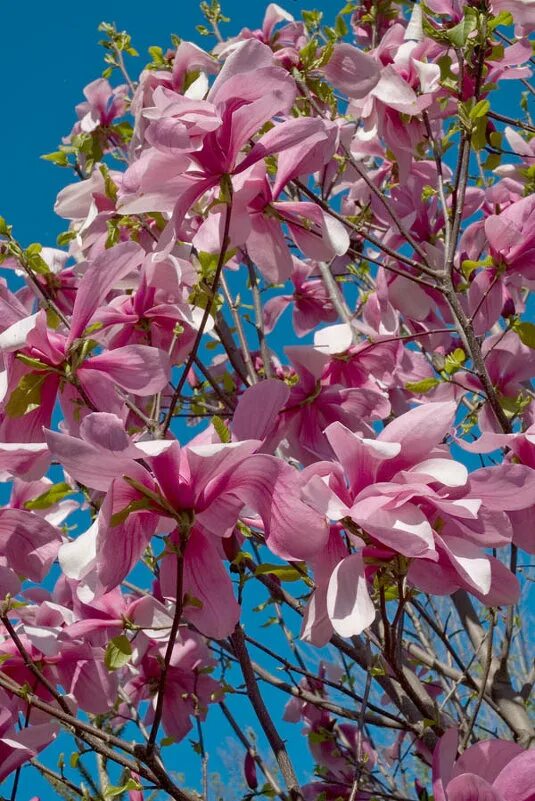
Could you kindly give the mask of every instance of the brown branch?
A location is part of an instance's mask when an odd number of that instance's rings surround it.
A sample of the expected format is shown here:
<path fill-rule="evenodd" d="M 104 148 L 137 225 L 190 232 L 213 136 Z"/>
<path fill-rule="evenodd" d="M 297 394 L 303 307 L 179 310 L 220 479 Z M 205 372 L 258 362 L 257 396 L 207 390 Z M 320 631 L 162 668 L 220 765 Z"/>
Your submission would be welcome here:
<path fill-rule="evenodd" d="M 210 290 L 210 298 L 207 303 L 191 350 L 176 388 L 171 399 L 167 413 L 163 422 L 160 427 L 159 435 L 162 439 L 169 429 L 178 400 L 201 343 L 202 337 L 210 315 L 211 307 L 211 299 L 216 293 L 222 271 L 224 266 L 226 253 L 228 249 L 230 224 L 232 212 L 232 195 L 229 201 L 225 206 L 225 218 L 222 243 L 213 281 Z M 229 183 L 229 192 L 232 192 L 230 180 Z"/>
<path fill-rule="evenodd" d="M 235 654 L 240 664 L 250 701 L 277 761 L 290 795 L 291 801 L 304 801 L 296 774 L 288 754 L 286 747 L 275 726 L 259 690 L 253 666 L 248 653 L 242 627 L 238 625 L 230 639 Z"/>

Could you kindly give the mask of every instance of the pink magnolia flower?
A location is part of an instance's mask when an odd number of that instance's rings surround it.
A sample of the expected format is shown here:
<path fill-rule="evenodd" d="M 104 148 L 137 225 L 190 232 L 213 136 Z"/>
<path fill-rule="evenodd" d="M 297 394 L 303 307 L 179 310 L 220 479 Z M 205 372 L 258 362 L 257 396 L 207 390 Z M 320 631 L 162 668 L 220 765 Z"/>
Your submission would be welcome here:
<path fill-rule="evenodd" d="M 498 267 L 516 272 L 528 279 L 535 278 L 535 238 L 533 221 L 535 217 L 535 199 L 532 195 L 511 204 L 499 214 L 495 214 L 488 217 L 485 222 L 485 231 L 490 247 L 490 253 Z"/>
<path fill-rule="evenodd" d="M 59 556 L 65 575 L 81 581 L 84 600 L 98 597 L 116 587 L 136 564 L 153 535 L 159 531 L 169 535 L 160 575 L 163 597 L 176 599 L 176 546 L 180 537 L 177 521 L 187 522 L 188 539 L 184 557 L 184 593 L 195 601 L 185 611 L 186 617 L 208 636 L 221 637 L 231 633 L 240 615 L 230 579 L 222 564 L 224 540 L 230 537 L 244 506 L 259 512 L 270 548 L 285 557 L 285 543 L 290 541 L 295 510 L 300 510 L 309 525 L 306 542 L 293 544 L 294 558 L 301 558 L 324 540 L 324 523 L 298 499 L 298 473 L 279 459 L 255 453 L 259 440 L 181 448 L 176 441 L 170 440 L 131 443 L 119 418 L 111 414 L 89 414 L 80 425 L 81 439 L 50 431 L 45 433 L 51 452 L 74 478 L 87 486 L 107 493 L 97 519 L 91 528 L 72 542 L 62 547 Z M 138 464 L 140 459 L 151 469 Z"/>
<path fill-rule="evenodd" d="M 433 94 L 439 87 L 440 71 L 438 65 L 420 61 L 416 56 L 421 53 L 425 58 L 425 49 L 413 42 L 404 42 L 404 28 L 397 23 L 387 31 L 374 55 L 364 53 L 351 45 L 344 43 L 335 45 L 334 52 L 324 71 L 330 82 L 350 99 L 349 112 L 364 123 L 357 133 L 355 140 L 356 149 L 360 141 L 366 143 L 376 137 L 382 137 L 395 155 L 403 175 L 407 176 L 415 146 L 421 141 L 425 134 L 423 124 L 416 118 L 433 103 Z M 418 96 L 412 86 L 413 82 L 422 93 Z M 408 123 L 402 119 L 402 114 L 412 118 Z"/>
<path fill-rule="evenodd" d="M 86 405 L 82 391 L 97 408 L 114 411 L 121 405 L 113 389 L 114 384 L 126 391 L 144 397 L 160 391 L 167 385 L 170 366 L 167 354 L 158 348 L 142 345 L 131 345 L 91 355 L 98 343 L 83 338 L 95 312 L 119 280 L 138 267 L 143 257 L 143 250 L 136 244 L 129 241 L 107 251 L 95 260 L 86 271 L 79 287 L 68 333 L 49 329 L 44 310 L 13 325 L 0 335 L 0 347 L 8 357 L 8 384 L 3 404 L 3 419 L 0 425 L 1 439 L 10 442 L 40 442 L 42 426 L 49 426 L 58 391 L 66 417 L 74 425 L 79 418 L 80 407 Z M 23 404 L 19 410 L 19 395 Z"/>
<path fill-rule="evenodd" d="M 509 331 L 504 334 L 487 337 L 482 345 L 482 352 L 488 373 L 493 385 L 504 397 L 516 399 L 525 388 L 529 388 L 535 368 L 535 351 L 522 343 L 518 335 L 513 331 Z M 498 424 L 488 403 L 483 406 L 478 418 L 478 424 L 483 431 L 498 431 Z M 462 377 L 463 385 L 477 391 L 482 389 L 479 379 L 468 372 L 460 372 L 458 377 Z"/>
<path fill-rule="evenodd" d="M 160 100 L 160 110 L 155 112 L 156 122 L 147 129 L 148 140 L 173 153 L 154 153 L 149 149 L 128 169 L 123 182 L 124 191 L 120 203 L 121 212 L 136 213 L 155 210 L 171 214 L 171 222 L 164 238 L 174 242 L 185 216 L 194 203 L 208 193 L 215 199 L 213 190 L 220 189 L 225 193 L 225 182 L 231 176 L 237 176 L 269 155 L 280 154 L 279 170 L 284 176 L 274 190 L 274 198 L 291 177 L 315 170 L 318 159 L 318 133 L 326 143 L 319 152 L 324 162 L 333 152 L 323 155 L 326 146 L 331 147 L 332 135 L 326 124 L 315 118 L 291 119 L 276 125 L 257 141 L 246 156 L 242 156 L 242 149 L 265 123 L 277 115 L 287 113 L 295 98 L 296 84 L 282 68 L 274 66 L 272 49 L 252 38 L 243 43 L 230 55 L 204 101 L 196 101 L 195 109 L 186 109 L 193 114 L 191 124 L 199 138 L 197 144 L 190 140 L 179 115 L 189 102 L 178 95 L 164 106 L 163 88 L 155 93 Z M 231 213 L 230 238 L 232 243 L 240 246 L 251 229 L 248 215 L 238 212 L 245 202 L 235 197 L 236 213 Z M 223 204 L 219 203 L 205 223 L 212 239 L 218 230 L 217 248 L 220 244 L 224 222 Z M 305 216 L 317 215 L 318 208 L 310 209 L 304 203 Z M 247 198 L 250 191 L 246 181 L 243 190 Z M 320 228 L 324 217 L 320 212 Z M 297 210 L 288 209 L 289 216 Z"/>
<path fill-rule="evenodd" d="M 79 121 L 75 126 L 73 133 L 81 132 L 90 133 L 100 126 L 109 126 L 117 117 L 121 117 L 126 112 L 126 101 L 128 94 L 128 88 L 125 84 L 113 89 L 106 79 L 99 78 L 86 86 L 83 91 L 87 101 L 76 105 L 76 111 Z"/>
<path fill-rule="evenodd" d="M 2 781 L 12 772 L 23 765 L 53 741 L 56 736 L 58 728 L 57 724 L 51 722 L 39 723 L 17 730 L 19 712 L 17 700 L 10 698 L 4 690 L 0 690 L 0 781 Z"/>
<path fill-rule="evenodd" d="M 272 47 L 276 55 L 281 49 L 286 53 L 288 48 L 299 48 L 299 39 L 304 38 L 304 23 L 296 23 L 292 15 L 276 3 L 270 3 L 266 8 L 261 29 L 255 29 L 243 28 L 237 36 L 231 38 L 216 46 L 215 50 L 218 54 L 223 55 L 232 51 L 238 43 L 244 40 L 254 38 Z M 277 25 L 282 22 L 287 23 L 277 30 Z"/>
<path fill-rule="evenodd" d="M 67 637 L 61 638 L 61 630 L 65 621 L 70 619 L 69 612 L 51 603 L 37 619 L 39 625 L 34 627 L 28 624 L 28 632 L 25 624 L 20 624 L 16 627 L 21 642 L 33 661 L 40 663 L 42 672 L 53 686 L 62 686 L 73 701 L 83 710 L 92 714 L 104 714 L 112 708 L 117 696 L 118 676 L 107 669 L 104 664 L 104 648 L 83 642 L 72 642 Z M 21 685 L 27 684 L 32 687 L 35 683 L 33 675 L 27 667 L 14 642 L 6 633 L 4 641 L 0 643 L 0 652 L 3 657 L 3 672 Z M 35 692 L 49 703 L 55 703 L 51 693 L 41 682 L 35 686 Z M 47 713 L 42 713 L 45 720 L 49 719 Z M 43 631 L 48 623 L 49 632 Z M 35 713 L 32 718 L 38 718 L 39 713 Z M 52 629 L 57 629 L 54 637 Z"/>
<path fill-rule="evenodd" d="M 535 793 L 535 750 L 526 751 L 517 743 L 496 739 L 481 741 L 470 747 L 457 759 L 458 731 L 450 728 L 441 738 L 433 754 L 433 792 L 435 801 L 525 801 L 531 801 Z"/>
<path fill-rule="evenodd" d="M 362 786 L 366 781 L 366 773 L 373 770 L 377 760 L 377 754 L 367 739 L 362 736 L 356 725 L 338 722 L 325 710 L 312 703 L 303 702 L 298 698 L 292 698 L 285 706 L 283 719 L 292 722 L 304 721 L 306 725 L 303 732 L 308 738 L 308 745 L 322 779 L 303 785 L 303 794 L 306 801 L 315 801 L 319 797 L 336 800 L 349 799 L 357 766 L 359 764 L 362 772 Z M 308 678 L 301 680 L 300 687 L 309 692 L 327 698 L 326 687 L 322 680 L 327 676 L 333 681 L 340 680 L 340 673 L 332 666 L 326 666 L 322 663 L 320 667 L 318 679 Z M 359 799 L 365 799 L 369 797 L 365 791 L 354 796 Z"/>
<path fill-rule="evenodd" d="M 376 336 L 374 331 L 364 328 L 363 332 L 369 334 L 370 339 L 364 339 L 358 343 L 354 342 L 356 329 L 352 330 L 347 324 L 343 323 L 317 330 L 314 336 L 314 350 L 325 357 L 325 363 L 322 374 L 322 379 L 325 383 L 357 388 L 367 388 L 376 392 L 381 390 L 384 384 L 388 385 L 396 368 L 401 343 L 385 336 Z"/>
<path fill-rule="evenodd" d="M 492 5 L 493 13 L 498 14 L 505 11 L 512 14 L 514 24 L 524 35 L 531 33 L 535 30 L 535 3 L 531 0 L 493 0 Z"/>
<path fill-rule="evenodd" d="M 276 429 L 272 432 L 273 441 L 281 442 L 290 455 L 304 464 L 309 464 L 320 458 L 332 458 L 332 448 L 324 434 L 325 428 L 336 420 L 354 429 L 371 434 L 371 421 L 382 419 L 388 415 L 390 407 L 386 394 L 377 387 L 354 388 L 322 381 L 322 374 L 325 362 L 324 355 L 307 346 L 293 346 L 285 350 L 293 362 L 299 380 L 291 386 L 290 393 L 284 407 L 280 409 Z M 266 399 L 272 389 L 265 386 Z"/>
<path fill-rule="evenodd" d="M 201 721 L 205 719 L 209 704 L 218 700 L 223 693 L 221 685 L 209 675 L 210 670 L 215 664 L 209 653 L 208 648 L 199 636 L 182 628 L 177 637 L 166 678 L 166 691 L 164 697 L 162 724 L 166 734 L 178 742 L 186 736 L 192 727 L 191 717 L 197 716 Z M 125 682 L 124 689 L 132 704 L 136 707 L 144 700 L 151 700 L 144 722 L 150 726 L 155 712 L 164 646 L 153 646 L 135 666 L 132 677 Z"/>
<path fill-rule="evenodd" d="M 294 304 L 292 321 L 296 335 L 302 337 L 311 331 L 321 322 L 332 322 L 336 320 L 338 315 L 329 298 L 324 282 L 319 279 L 310 277 L 314 272 L 314 264 L 309 264 L 294 258 L 291 279 L 294 286 L 293 295 L 280 295 L 267 301 L 264 307 L 264 324 L 266 333 L 271 333 L 283 312 L 290 304 Z"/>
<path fill-rule="evenodd" d="M 488 604 L 515 602 L 519 589 L 514 578 L 498 560 L 486 555 L 481 548 L 506 544 L 511 541 L 512 531 L 504 511 L 532 506 L 535 498 L 535 474 L 527 467 L 513 465 L 477 471 L 469 477 L 465 466 L 451 459 L 446 449 L 439 444 L 451 427 L 456 403 L 429 403 L 401 415 L 372 440 L 353 433 L 339 423 L 328 426 L 325 433 L 338 462 L 314 464 L 305 471 L 302 494 L 307 503 L 334 521 L 352 521 L 344 527 L 354 549 L 351 553 L 332 542 L 330 556 L 322 560 L 314 604 L 304 629 L 312 640 L 324 642 L 329 630 L 326 613 L 334 630 L 344 636 L 358 634 L 373 622 L 375 611 L 365 580 L 376 568 L 366 569 L 367 556 L 388 560 L 398 553 L 408 560 L 408 580 L 425 591 L 446 595 L 461 586 Z M 526 487 L 524 498 L 518 498 L 518 486 Z"/>

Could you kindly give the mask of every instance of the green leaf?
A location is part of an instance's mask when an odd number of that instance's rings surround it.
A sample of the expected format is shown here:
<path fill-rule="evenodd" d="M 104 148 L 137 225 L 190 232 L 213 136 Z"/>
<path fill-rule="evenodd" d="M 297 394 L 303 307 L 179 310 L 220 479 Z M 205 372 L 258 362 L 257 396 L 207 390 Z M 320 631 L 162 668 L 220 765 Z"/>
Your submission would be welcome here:
<path fill-rule="evenodd" d="M 77 235 L 75 231 L 67 231 L 60 233 L 57 237 L 56 241 L 58 246 L 61 247 L 67 246 L 72 240 L 76 238 Z"/>
<path fill-rule="evenodd" d="M 25 354 L 21 353 L 17 353 L 16 358 L 26 365 L 35 369 L 40 370 L 48 370 L 48 365 L 36 358 L 30 357 Z"/>
<path fill-rule="evenodd" d="M 339 14 L 336 18 L 335 23 L 335 30 L 338 36 L 342 38 L 347 35 L 348 31 L 348 27 L 346 22 L 343 17 Z"/>
<path fill-rule="evenodd" d="M 476 103 L 469 113 L 470 119 L 475 120 L 483 117 L 487 114 L 490 109 L 490 102 L 487 98 Z"/>
<path fill-rule="evenodd" d="M 231 440 L 231 433 L 227 427 L 223 419 L 216 415 L 214 415 L 211 419 L 212 424 L 219 438 L 222 443 L 229 443 Z"/>
<path fill-rule="evenodd" d="M 501 154 L 497 153 L 490 153 L 483 164 L 483 168 L 487 171 L 493 172 L 495 170 L 500 166 L 501 160 Z"/>
<path fill-rule="evenodd" d="M 8 402 L 5 407 L 5 411 L 8 416 L 14 418 L 21 417 L 38 408 L 41 402 L 41 392 L 42 386 L 47 376 L 47 373 L 41 373 L 33 372 L 22 377 L 17 387 L 11 394 Z"/>
<path fill-rule="evenodd" d="M 490 30 L 494 30 L 497 26 L 502 25 L 509 27 L 509 26 L 513 25 L 514 21 L 513 14 L 509 11 L 501 11 L 493 19 L 489 21 L 488 26 Z"/>
<path fill-rule="evenodd" d="M 468 278 L 474 270 L 482 267 L 486 268 L 494 266 L 494 262 L 491 256 L 484 259 L 475 261 L 473 260 L 464 260 L 461 265 L 461 269 L 465 277 Z"/>
<path fill-rule="evenodd" d="M 430 391 L 436 387 L 440 382 L 440 380 L 434 377 L 428 377 L 428 378 L 421 380 L 417 382 L 410 382 L 405 385 L 405 388 L 409 391 L 416 394 L 424 394 Z"/>
<path fill-rule="evenodd" d="M 122 795 L 127 792 L 133 790 L 142 790 L 142 785 L 130 777 L 122 786 L 118 786 L 108 785 L 104 793 L 105 799 L 112 799 Z"/>
<path fill-rule="evenodd" d="M 212 281 L 215 274 L 219 258 L 219 253 L 210 253 L 201 251 L 197 254 L 201 269 L 201 276 L 207 281 Z"/>
<path fill-rule="evenodd" d="M 382 666 L 378 665 L 370 668 L 368 672 L 370 673 L 370 675 L 374 677 L 387 675 L 386 674 L 385 670 Z"/>
<path fill-rule="evenodd" d="M 115 513 L 111 516 L 110 523 L 111 527 L 115 527 L 125 522 L 131 513 L 150 508 L 150 501 L 146 498 L 133 499 L 124 509 L 123 509 Z"/>
<path fill-rule="evenodd" d="M 29 500 L 24 503 L 24 508 L 30 510 L 41 509 L 45 509 L 59 502 L 67 495 L 74 492 L 73 488 L 65 482 L 60 482 L 60 483 L 52 485 L 48 490 L 35 498 Z"/>
<path fill-rule="evenodd" d="M 302 570 L 300 571 L 291 565 L 281 565 L 266 563 L 256 566 L 254 573 L 256 575 L 272 574 L 278 577 L 282 581 L 290 582 L 303 580 L 305 577 Z"/>
<path fill-rule="evenodd" d="M 35 273 L 44 275 L 50 273 L 50 268 L 41 256 L 42 246 L 38 243 L 31 243 L 26 249 L 24 253 L 26 259 L 29 267 Z"/>
<path fill-rule="evenodd" d="M 464 47 L 470 35 L 477 27 L 477 18 L 475 13 L 469 13 L 468 8 L 462 21 L 455 26 L 447 31 L 447 37 L 453 46 L 460 48 Z"/>
<path fill-rule="evenodd" d="M 471 139 L 472 145 L 476 151 L 481 151 L 486 147 L 487 143 L 486 133 L 487 133 L 487 117 L 479 117 L 475 122 L 471 135 Z"/>
<path fill-rule="evenodd" d="M 104 185 L 105 193 L 108 198 L 114 202 L 117 200 L 118 190 L 117 186 L 111 178 L 108 169 L 105 164 L 100 166 L 100 171 L 104 179 Z"/>
<path fill-rule="evenodd" d="M 515 325 L 514 328 L 522 342 L 522 343 L 530 348 L 535 349 L 535 324 L 528 322 L 520 322 Z"/>
<path fill-rule="evenodd" d="M 466 359 L 466 355 L 463 349 L 458 348 L 452 353 L 447 355 L 445 359 L 444 371 L 448 374 L 452 374 L 459 370 L 462 366 Z"/>
<path fill-rule="evenodd" d="M 68 167 L 69 163 L 68 158 L 66 153 L 62 151 L 55 151 L 41 156 L 42 159 L 62 167 Z"/>
<path fill-rule="evenodd" d="M 3 217 L 0 217 L 0 235 L 4 236 L 8 235 L 10 230 L 8 225 Z"/>
<path fill-rule="evenodd" d="M 112 672 L 124 666 L 130 661 L 132 654 L 132 646 L 127 636 L 122 634 L 109 641 L 106 647 L 104 657 L 104 663 L 108 671 Z"/>

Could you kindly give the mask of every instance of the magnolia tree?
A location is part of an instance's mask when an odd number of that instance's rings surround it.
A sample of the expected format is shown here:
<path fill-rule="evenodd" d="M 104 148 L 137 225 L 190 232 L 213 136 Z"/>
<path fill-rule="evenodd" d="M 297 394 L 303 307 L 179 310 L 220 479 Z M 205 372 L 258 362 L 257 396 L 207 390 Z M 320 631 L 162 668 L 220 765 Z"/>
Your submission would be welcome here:
<path fill-rule="evenodd" d="M 535 554 L 535 325 L 529 320 L 535 277 L 535 130 L 529 111 L 535 5 L 528 0 L 427 0 L 425 4 L 367 0 L 344 7 L 331 28 L 312 10 L 300 21 L 275 4 L 268 5 L 261 28 L 224 38 L 219 3 L 202 3 L 204 47 L 172 36 L 172 48 L 150 47 L 151 62 L 139 68 L 129 35 L 103 23 L 106 72 L 84 88 L 73 129 L 47 158 L 67 171 L 55 208 L 67 228 L 54 247 L 20 243 L 8 222 L 0 221 L 2 393 L 0 427 L 0 472 L 11 489 L 0 512 L 0 773 L 4 797 L 29 797 L 37 773 L 50 784 L 46 798 L 211 801 L 277 797 L 286 801 L 426 800 L 445 801 L 533 801 L 535 794 L 535 727 L 529 712 L 535 675 L 529 631 L 530 554 Z"/>

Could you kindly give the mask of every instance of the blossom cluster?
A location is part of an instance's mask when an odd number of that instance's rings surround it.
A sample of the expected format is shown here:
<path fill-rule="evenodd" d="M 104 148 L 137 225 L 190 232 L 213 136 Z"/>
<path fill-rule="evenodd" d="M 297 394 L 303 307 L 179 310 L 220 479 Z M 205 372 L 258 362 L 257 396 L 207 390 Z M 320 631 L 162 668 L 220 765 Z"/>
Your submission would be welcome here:
<path fill-rule="evenodd" d="M 306 590 L 300 638 L 320 648 L 337 638 L 378 637 L 392 606 L 422 594 L 441 597 L 463 592 L 490 609 L 514 607 L 523 590 L 507 553 L 535 553 L 535 410 L 531 380 L 535 371 L 535 326 L 528 320 L 535 269 L 534 127 L 491 111 L 504 83 L 530 80 L 534 5 L 524 0 L 481 2 L 430 0 L 407 11 L 399 3 L 359 4 L 324 41 L 308 18 L 302 22 L 270 3 L 260 30 L 244 29 L 209 52 L 186 40 L 155 54 L 138 79 L 113 87 L 106 76 L 86 86 L 73 128 L 51 160 L 74 169 L 78 178 L 59 192 L 55 209 L 68 227 L 58 247 L 20 246 L 8 224 L 1 222 L 0 349 L 1 360 L 0 471 L 12 494 L 0 510 L 2 754 L 0 780 L 33 757 L 57 735 L 53 709 L 106 717 L 112 729 L 143 706 L 143 725 L 180 742 L 226 693 L 210 644 L 232 638 L 243 620 L 244 584 L 263 575 L 276 586 L 293 571 Z M 448 732 L 434 751 L 434 801 L 486 798 L 527 801 L 535 780 L 533 758 L 520 745 L 498 741 L 472 746 L 455 762 L 457 733 Z M 303 719 L 321 778 L 303 788 L 303 798 L 350 798 L 355 761 L 366 762 L 362 787 L 370 780 L 378 755 L 357 724 L 338 724 L 331 712 L 295 698 L 285 712 L 287 721 Z M 28 705 L 27 686 L 40 704 L 19 731 L 15 724 Z M 395 648 L 386 638 L 385 670 L 398 677 Z M 321 677 L 304 690 L 324 694 Z M 273 566 L 261 571 L 258 548 Z M 524 796 L 514 784 L 518 775 L 526 778 Z M 422 759 L 433 761 L 420 737 Z"/>

